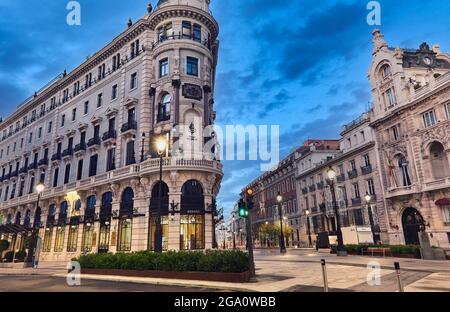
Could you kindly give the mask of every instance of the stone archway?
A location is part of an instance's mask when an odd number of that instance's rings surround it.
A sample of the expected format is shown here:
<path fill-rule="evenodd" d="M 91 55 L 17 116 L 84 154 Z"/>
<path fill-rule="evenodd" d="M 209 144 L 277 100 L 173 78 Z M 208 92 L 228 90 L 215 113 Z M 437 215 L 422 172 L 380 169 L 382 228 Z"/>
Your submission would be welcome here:
<path fill-rule="evenodd" d="M 420 213 L 414 208 L 406 208 L 402 214 L 402 219 L 403 231 L 405 240 L 405 244 L 410 245 L 420 245 L 419 236 L 419 232 L 423 230 L 424 226 L 424 220 Z"/>

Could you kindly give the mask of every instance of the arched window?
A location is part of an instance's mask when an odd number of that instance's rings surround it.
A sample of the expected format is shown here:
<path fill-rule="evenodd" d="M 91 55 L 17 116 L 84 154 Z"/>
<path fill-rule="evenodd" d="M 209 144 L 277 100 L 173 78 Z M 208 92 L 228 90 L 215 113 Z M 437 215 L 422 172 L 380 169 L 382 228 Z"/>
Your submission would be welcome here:
<path fill-rule="evenodd" d="M 131 217 L 133 213 L 134 209 L 134 193 L 133 188 L 129 187 L 124 190 L 124 191 L 122 195 L 122 198 L 120 210 L 120 216 L 125 217 Z"/>
<path fill-rule="evenodd" d="M 53 204 L 49 206 L 49 208 L 47 218 L 47 227 L 52 227 L 54 224 L 56 212 L 56 206 L 57 205 Z"/>
<path fill-rule="evenodd" d="M 87 198 L 86 208 L 85 215 L 85 220 L 88 221 L 93 221 L 95 215 L 96 196 L 92 195 Z"/>
<path fill-rule="evenodd" d="M 31 217 L 31 211 L 28 209 L 25 214 L 24 221 L 24 226 L 26 227 L 30 227 Z"/>
<path fill-rule="evenodd" d="M 391 67 L 387 64 L 383 65 L 380 69 L 380 74 L 381 78 L 385 78 L 389 76 L 391 73 Z"/>
<path fill-rule="evenodd" d="M 181 212 L 187 212 L 194 211 L 197 213 L 204 213 L 204 202 L 203 189 L 201 185 L 198 181 L 194 180 L 188 180 L 183 186 L 181 192 L 182 192 L 181 201 Z"/>
<path fill-rule="evenodd" d="M 112 207 L 112 192 L 107 192 L 102 195 L 102 198 L 100 212 L 100 219 L 108 219 L 111 217 Z"/>
<path fill-rule="evenodd" d="M 21 219 L 21 214 L 22 213 L 18 212 L 17 211 L 15 219 L 15 223 L 16 225 L 20 225 Z"/>
<path fill-rule="evenodd" d="M 171 96 L 168 94 L 166 94 L 162 96 L 162 97 L 158 107 L 157 122 L 160 122 L 170 120 L 171 104 Z"/>
<path fill-rule="evenodd" d="M 448 160 L 444 146 L 438 142 L 433 142 L 430 146 L 430 160 L 432 172 L 435 179 L 440 179 L 445 178 L 449 176 L 449 169 Z"/>
<path fill-rule="evenodd" d="M 60 210 L 59 219 L 60 223 L 65 223 L 66 218 L 67 220 L 68 209 L 68 205 L 67 201 L 63 201 L 60 205 Z"/>
<path fill-rule="evenodd" d="M 412 183 L 409 175 L 408 164 L 406 159 L 405 156 L 401 155 L 398 160 L 398 163 L 400 175 L 402 186 L 410 186 Z"/>
<path fill-rule="evenodd" d="M 79 212 L 80 214 L 82 204 L 81 199 L 78 199 L 75 203 L 74 208 L 74 210 L 78 216 Z"/>
<path fill-rule="evenodd" d="M 154 214 L 157 212 L 160 198 L 161 196 L 161 214 L 166 214 L 168 213 L 169 201 L 169 189 L 166 183 L 162 181 L 163 182 L 157 182 L 153 187 L 151 195 L 150 208 L 151 213 Z M 159 188 L 161 184 L 161 192 L 162 196 L 159 195 Z"/>

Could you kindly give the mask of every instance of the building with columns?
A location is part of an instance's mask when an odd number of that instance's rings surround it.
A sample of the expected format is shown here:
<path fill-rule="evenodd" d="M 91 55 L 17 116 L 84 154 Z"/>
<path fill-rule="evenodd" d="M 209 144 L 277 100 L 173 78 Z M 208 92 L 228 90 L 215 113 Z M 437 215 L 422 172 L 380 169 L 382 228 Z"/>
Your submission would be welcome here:
<path fill-rule="evenodd" d="M 127 29 L 108 44 L 72 71 L 61 74 L 18 107 L 16 111 L 0 124 L 0 231 L 2 236 L 14 243 L 9 249 L 17 251 L 22 249 L 24 240 L 32 227 L 38 229 L 41 238 L 40 259 L 45 261 L 68 260 L 83 253 L 100 252 L 124 252 L 154 249 L 156 214 L 161 200 L 163 246 L 165 250 L 213 249 L 216 208 L 215 199 L 219 191 L 222 177 L 222 164 L 215 158 L 215 145 L 208 139 L 213 137 L 215 72 L 218 56 L 218 25 L 209 9 L 209 0 L 160 0 L 155 10 L 149 4 L 146 14 L 136 22 L 129 20 Z M 160 160 L 155 141 L 164 138 L 168 144 L 162 156 L 162 181 L 160 186 L 159 177 Z M 38 208 L 35 187 L 39 182 L 45 185 Z"/>
<path fill-rule="evenodd" d="M 380 160 L 382 183 L 389 223 L 387 228 L 390 242 L 394 244 L 419 244 L 419 231 L 425 231 L 428 235 L 431 245 L 450 248 L 450 165 L 449 161 L 450 145 L 450 55 L 441 51 L 439 45 L 430 46 L 424 42 L 418 49 L 406 49 L 389 47 L 380 31 L 376 29 L 373 33 L 373 58 L 368 75 L 372 87 L 373 109 L 371 124 L 376 134 L 377 147 Z"/>

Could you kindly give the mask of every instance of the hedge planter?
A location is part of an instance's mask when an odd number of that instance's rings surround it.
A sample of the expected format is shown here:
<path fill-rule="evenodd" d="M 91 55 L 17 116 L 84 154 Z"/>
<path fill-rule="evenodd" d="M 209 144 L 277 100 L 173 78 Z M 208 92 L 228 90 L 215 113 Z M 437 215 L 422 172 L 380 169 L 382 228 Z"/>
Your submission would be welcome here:
<path fill-rule="evenodd" d="M 249 281 L 250 277 L 250 271 L 239 273 L 206 272 L 176 272 L 154 271 L 133 270 L 111 269 L 81 269 L 81 274 L 104 275 L 121 276 L 136 277 L 159 278 L 173 279 L 190 280 L 213 281 L 235 283 L 244 283 Z"/>

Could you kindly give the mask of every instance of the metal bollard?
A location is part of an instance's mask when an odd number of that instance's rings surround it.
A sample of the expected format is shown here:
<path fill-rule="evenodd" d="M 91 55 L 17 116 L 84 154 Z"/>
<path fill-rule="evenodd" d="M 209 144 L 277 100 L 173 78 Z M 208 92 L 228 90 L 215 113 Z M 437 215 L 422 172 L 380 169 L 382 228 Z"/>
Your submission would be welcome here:
<path fill-rule="evenodd" d="M 326 268 L 326 264 L 325 259 L 321 259 L 321 264 L 323 276 L 324 288 L 324 292 L 329 292 L 328 285 L 327 273 Z"/>
<path fill-rule="evenodd" d="M 394 265 L 396 272 L 398 283 L 399 292 L 404 292 L 404 289 L 402 283 L 400 270 L 400 266 L 399 262 L 395 262 Z"/>

